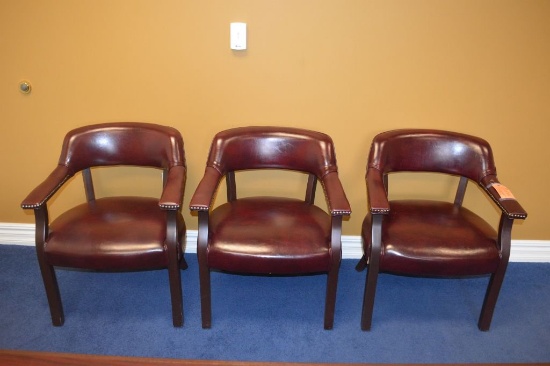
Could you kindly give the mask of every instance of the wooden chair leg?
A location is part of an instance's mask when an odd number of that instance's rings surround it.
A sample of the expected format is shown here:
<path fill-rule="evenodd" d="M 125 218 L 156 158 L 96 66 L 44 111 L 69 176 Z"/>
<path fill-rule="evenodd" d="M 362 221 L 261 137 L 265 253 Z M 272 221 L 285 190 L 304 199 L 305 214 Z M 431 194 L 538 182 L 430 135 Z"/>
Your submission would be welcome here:
<path fill-rule="evenodd" d="M 360 272 L 364 270 L 367 266 L 367 260 L 365 255 L 364 254 L 357 264 L 355 268 L 356 271 Z"/>
<path fill-rule="evenodd" d="M 364 293 L 362 313 L 361 324 L 361 328 L 363 331 L 367 331 L 371 329 L 372 320 L 375 296 L 377 283 L 378 273 L 378 269 L 371 266 L 368 270 L 366 278 L 365 288 Z"/>
<path fill-rule="evenodd" d="M 210 273 L 210 269 L 205 265 L 199 264 L 200 289 L 201 301 L 201 308 L 202 328 L 206 329 L 211 328 L 211 292 Z"/>
<path fill-rule="evenodd" d="M 377 282 L 379 271 L 379 267 L 381 247 L 382 215 L 373 215 L 372 219 L 371 238 L 371 252 L 368 260 L 364 257 L 366 264 L 368 261 L 368 269 L 365 286 L 364 293 L 362 313 L 361 324 L 361 328 L 363 331 L 367 331 L 371 328 L 374 304 Z"/>
<path fill-rule="evenodd" d="M 498 298 L 505 274 L 506 268 L 503 269 L 499 268 L 496 272 L 491 275 L 485 296 L 483 304 L 478 323 L 478 328 L 482 331 L 488 331 L 490 327 L 494 311 Z"/>
<path fill-rule="evenodd" d="M 511 231 L 514 220 L 502 213 L 499 226 L 498 245 L 501 251 L 501 261 L 495 272 L 491 275 L 484 300 L 478 323 L 478 328 L 482 331 L 488 331 L 491 323 L 494 311 L 499 294 L 505 275 L 509 260 L 511 245 Z"/>
<path fill-rule="evenodd" d="M 188 269 L 188 265 L 184 257 L 182 256 L 180 260 L 179 267 L 181 270 L 185 270 Z"/>
<path fill-rule="evenodd" d="M 339 272 L 339 267 L 333 269 L 328 273 L 327 280 L 327 287 L 325 305 L 325 310 L 324 329 L 328 330 L 333 329 L 334 317 L 336 298 L 338 278 Z"/>
<path fill-rule="evenodd" d="M 52 323 L 55 326 L 62 326 L 64 322 L 64 315 L 59 288 L 55 272 L 54 266 L 50 265 L 47 260 L 44 251 L 44 244 L 48 235 L 49 228 L 48 221 L 49 223 L 47 205 L 44 205 L 40 208 L 34 210 L 35 214 L 36 227 L 35 234 L 35 240 L 36 244 L 35 248 L 40 269 L 46 293 L 51 315 Z"/>
<path fill-rule="evenodd" d="M 171 298 L 172 309 L 173 327 L 182 327 L 184 322 L 183 311 L 183 307 L 181 277 L 180 268 L 178 263 L 170 264 L 168 269 L 169 275 L 170 290 Z"/>
<path fill-rule="evenodd" d="M 39 259 L 40 268 L 45 288 L 50 310 L 52 322 L 53 326 L 62 326 L 64 323 L 64 314 L 58 285 L 55 272 L 54 267 L 45 263 Z"/>

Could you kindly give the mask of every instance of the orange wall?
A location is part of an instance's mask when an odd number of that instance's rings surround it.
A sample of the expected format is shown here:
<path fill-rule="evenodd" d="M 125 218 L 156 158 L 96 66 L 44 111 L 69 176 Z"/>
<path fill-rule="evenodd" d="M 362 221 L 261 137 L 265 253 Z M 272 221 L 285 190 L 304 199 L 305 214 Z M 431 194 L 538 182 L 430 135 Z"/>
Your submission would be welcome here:
<path fill-rule="evenodd" d="M 24 0 L 0 2 L 0 152 L 3 176 L 0 194 L 0 222 L 33 222 L 33 215 L 18 208 L 22 198 L 54 168 L 65 131 L 78 126 L 106 121 L 146 121 L 175 126 L 184 136 L 189 169 L 184 211 L 189 229 L 196 229 L 196 218 L 188 214 L 188 201 L 202 174 L 210 141 L 215 132 L 232 126 L 265 124 L 298 126 L 328 133 L 335 141 L 341 177 L 354 212 L 350 220 L 344 224 L 344 235 L 359 235 L 361 221 L 366 211 L 364 175 L 369 143 L 375 134 L 384 130 L 408 127 L 449 129 L 485 137 L 493 146 L 501 181 L 510 187 L 531 216 L 514 229 L 514 239 L 550 239 L 550 231 L 545 210 L 550 173 L 547 143 L 550 115 L 550 0 L 232 0 Z M 141 179 L 128 179 L 126 170 L 122 174 L 104 173 L 102 177 L 116 178 L 118 186 L 152 193 L 145 183 L 157 184 L 159 177 L 140 171 Z M 248 51 L 234 52 L 229 49 L 229 22 L 240 21 L 248 23 Z M 73 181 L 52 204 L 52 216 L 83 198 L 80 179 Z M 449 195 L 448 190 L 431 187 L 433 177 L 406 176 L 395 180 L 407 187 L 420 187 L 424 195 Z M 476 203 L 479 193 L 475 188 L 466 202 L 486 217 L 496 220 L 495 208 L 486 202 Z M 17 83 L 26 78 L 34 86 L 31 95 L 20 94 Z M 245 180 L 244 194 L 255 193 L 257 187 Z M 109 194 L 110 190 L 99 182 L 99 194 Z M 283 179 L 276 177 L 266 182 L 272 187 Z"/>

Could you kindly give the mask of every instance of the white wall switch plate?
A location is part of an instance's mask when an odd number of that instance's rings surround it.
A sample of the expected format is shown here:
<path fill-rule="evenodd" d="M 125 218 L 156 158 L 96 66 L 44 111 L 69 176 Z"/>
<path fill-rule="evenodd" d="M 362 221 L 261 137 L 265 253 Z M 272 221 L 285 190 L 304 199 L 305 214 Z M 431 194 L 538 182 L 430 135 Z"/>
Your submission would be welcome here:
<path fill-rule="evenodd" d="M 247 46 L 247 34 L 246 23 L 239 22 L 230 23 L 230 45 L 231 49 L 236 50 L 246 50 Z"/>

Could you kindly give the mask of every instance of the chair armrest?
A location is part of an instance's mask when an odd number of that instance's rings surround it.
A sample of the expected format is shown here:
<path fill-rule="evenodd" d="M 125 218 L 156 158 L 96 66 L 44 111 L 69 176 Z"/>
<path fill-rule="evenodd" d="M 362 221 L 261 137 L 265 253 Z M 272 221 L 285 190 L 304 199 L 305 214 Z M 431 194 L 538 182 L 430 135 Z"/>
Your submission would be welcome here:
<path fill-rule="evenodd" d="M 384 184 L 382 173 L 377 169 L 373 168 L 369 168 L 367 172 L 366 180 L 368 201 L 369 211 L 373 214 L 388 214 L 390 211 L 390 207 L 387 195 Z"/>
<path fill-rule="evenodd" d="M 349 203 L 346 197 L 343 187 L 339 178 L 337 172 L 331 172 L 322 177 L 322 185 L 324 189 L 326 197 L 329 210 L 332 216 L 342 216 L 351 214 L 351 208 Z"/>
<path fill-rule="evenodd" d="M 206 167 L 205 173 L 203 177 L 199 183 L 190 202 L 190 210 L 195 211 L 208 211 L 214 199 L 215 193 L 220 182 L 223 176 L 215 169 L 211 167 Z"/>
<path fill-rule="evenodd" d="M 43 182 L 36 187 L 23 201 L 20 206 L 24 209 L 35 209 L 40 207 L 46 203 L 69 178 L 73 175 L 65 165 L 58 165 Z"/>
<path fill-rule="evenodd" d="M 169 169 L 165 186 L 164 187 L 159 201 L 159 205 L 161 209 L 170 210 L 177 210 L 181 207 L 183 199 L 186 179 L 186 171 L 185 167 L 181 166 L 174 166 Z"/>
<path fill-rule="evenodd" d="M 489 196 L 509 219 L 526 219 L 527 213 L 515 198 L 510 190 L 499 182 L 496 176 L 492 176 L 488 177 L 485 177 L 480 184 L 485 191 Z"/>

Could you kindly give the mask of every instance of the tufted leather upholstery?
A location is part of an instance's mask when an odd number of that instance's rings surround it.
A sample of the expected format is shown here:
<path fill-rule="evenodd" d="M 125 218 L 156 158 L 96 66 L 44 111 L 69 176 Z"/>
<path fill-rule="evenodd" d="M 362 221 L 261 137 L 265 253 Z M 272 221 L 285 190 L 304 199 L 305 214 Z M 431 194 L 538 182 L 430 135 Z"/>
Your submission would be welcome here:
<path fill-rule="evenodd" d="M 178 131 L 170 127 L 141 123 L 106 123 L 78 128 L 69 132 L 65 137 L 58 165 L 44 182 L 34 189 L 22 203 L 23 208 L 34 209 L 37 228 L 36 244 L 38 257 L 50 306 L 53 325 L 62 325 L 64 321 L 62 306 L 54 270 L 54 266 L 98 270 L 137 270 L 167 268 L 169 272 L 174 326 L 182 326 L 183 318 L 180 267 L 186 268 L 182 247 L 186 230 L 181 211 L 186 175 L 185 160 L 182 137 Z M 163 173 L 164 185 L 161 197 L 105 197 L 96 199 L 90 168 L 116 165 L 138 166 L 160 169 Z M 87 201 L 63 213 L 49 223 L 47 202 L 68 179 L 79 172 L 83 175 Z"/>
<path fill-rule="evenodd" d="M 512 220 L 526 218 L 526 213 L 515 199 L 500 196 L 497 190 L 499 183 L 491 149 L 486 141 L 477 137 L 446 131 L 409 129 L 385 132 L 378 135 L 373 140 L 368 161 L 366 179 L 368 190 L 369 213 L 365 217 L 362 228 L 363 249 L 365 254 L 357 267 L 360 271 L 368 264 L 368 271 L 363 308 L 362 325 L 363 330 L 370 330 L 378 272 L 411 275 L 440 276 L 464 276 L 490 274 L 491 278 L 478 326 L 482 330 L 488 330 L 509 257 Z M 389 173 L 408 172 L 437 172 L 461 177 L 455 201 L 451 203 L 416 199 L 388 201 L 388 179 Z M 468 179 L 477 184 L 503 210 L 498 232 L 482 218 L 462 206 Z"/>
<path fill-rule="evenodd" d="M 278 274 L 293 275 L 311 273 L 328 273 L 328 278 L 325 317 L 325 329 L 332 329 L 338 271 L 341 258 L 341 228 L 342 216 L 352 213 L 339 180 L 333 144 L 329 136 L 318 132 L 291 128 L 267 127 L 241 127 L 220 132 L 213 139 L 204 176 L 197 188 L 190 204 L 191 209 L 199 213 L 198 257 L 200 270 L 202 319 L 204 329 L 211 326 L 210 269 L 252 274 Z M 280 197 L 257 197 L 237 198 L 235 170 L 282 169 L 306 173 L 309 177 L 305 200 Z M 225 176 L 228 194 L 227 201 L 214 209 L 212 207 L 217 187 Z M 327 201 L 328 213 L 313 204 L 317 180 L 321 182 Z"/>

